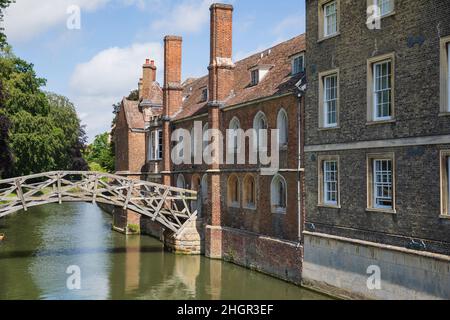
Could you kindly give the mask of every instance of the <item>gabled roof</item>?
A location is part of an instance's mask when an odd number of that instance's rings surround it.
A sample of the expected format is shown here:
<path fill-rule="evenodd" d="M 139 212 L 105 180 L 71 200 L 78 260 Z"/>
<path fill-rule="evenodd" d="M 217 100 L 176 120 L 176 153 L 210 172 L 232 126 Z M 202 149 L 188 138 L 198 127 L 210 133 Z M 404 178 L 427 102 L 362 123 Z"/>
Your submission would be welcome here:
<path fill-rule="evenodd" d="M 292 75 L 291 58 L 296 54 L 305 51 L 306 47 L 305 42 L 305 35 L 303 34 L 266 50 L 239 61 L 235 63 L 235 81 L 233 90 L 234 92 L 225 102 L 225 106 L 232 106 L 265 98 L 284 94 L 295 91 L 295 85 L 304 74 Z M 186 81 L 183 85 L 183 99 L 182 110 L 175 116 L 174 120 L 180 120 L 194 116 L 203 114 L 207 112 L 207 102 L 202 101 L 202 91 L 208 84 L 208 75 L 194 80 Z M 257 86 L 251 86 L 251 79 L 249 69 L 256 66 L 266 66 L 268 65 L 273 66 L 268 73 Z"/>
<path fill-rule="evenodd" d="M 150 107 L 154 106 L 157 107 L 161 107 L 163 102 L 163 91 L 158 82 L 152 82 L 150 90 L 149 97 L 144 97 L 140 104 L 142 106 Z"/>
<path fill-rule="evenodd" d="M 145 125 L 144 118 L 143 114 L 140 112 L 139 107 L 139 102 L 137 101 L 133 101 L 126 99 L 128 98 L 123 98 L 122 103 L 122 111 L 124 112 L 126 121 L 129 129 L 144 129 Z"/>

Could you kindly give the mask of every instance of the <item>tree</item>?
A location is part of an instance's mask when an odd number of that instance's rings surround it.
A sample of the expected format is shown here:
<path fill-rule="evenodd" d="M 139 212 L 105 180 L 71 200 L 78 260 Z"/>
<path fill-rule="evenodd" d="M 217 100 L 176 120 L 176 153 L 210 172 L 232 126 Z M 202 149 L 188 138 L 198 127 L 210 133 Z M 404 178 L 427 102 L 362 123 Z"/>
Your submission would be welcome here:
<path fill-rule="evenodd" d="M 15 2 L 12 0 L 0 0 L 0 25 L 3 23 L 4 11 L 12 2 Z M 2 27 L 0 27 L 0 48 L 4 47 L 6 44 L 6 36 L 4 33 L 4 28 Z"/>
<path fill-rule="evenodd" d="M 87 147 L 86 154 L 86 158 L 89 164 L 90 169 L 94 171 L 99 171 L 99 166 L 105 170 L 100 171 L 114 172 L 115 168 L 115 159 L 109 133 L 104 133 L 97 136 L 92 144 Z"/>
<path fill-rule="evenodd" d="M 5 105 L 2 79 L 0 76 L 0 177 L 5 174 L 11 169 L 12 159 L 11 153 L 9 149 L 9 131 L 11 124 L 9 119 L 4 111 Z M 3 21 L 3 17 L 4 9 L 13 1 L 9 0 L 0 0 L 0 26 Z M 6 36 L 3 32 L 3 28 L 0 28 L 0 49 L 6 45 Z"/>
<path fill-rule="evenodd" d="M 73 105 L 67 98 L 50 93 L 46 93 L 41 90 L 47 80 L 37 77 L 32 64 L 28 63 L 12 54 L 11 48 L 4 48 L 0 57 L 0 79 L 3 79 L 4 90 L 6 94 L 4 102 L 3 114 L 9 118 L 11 124 L 7 131 L 9 132 L 8 141 L 9 147 L 12 153 L 13 164 L 9 174 L 17 176 L 56 170 L 87 170 L 87 164 L 82 158 L 82 151 L 86 140 L 84 130 L 80 123 Z"/>

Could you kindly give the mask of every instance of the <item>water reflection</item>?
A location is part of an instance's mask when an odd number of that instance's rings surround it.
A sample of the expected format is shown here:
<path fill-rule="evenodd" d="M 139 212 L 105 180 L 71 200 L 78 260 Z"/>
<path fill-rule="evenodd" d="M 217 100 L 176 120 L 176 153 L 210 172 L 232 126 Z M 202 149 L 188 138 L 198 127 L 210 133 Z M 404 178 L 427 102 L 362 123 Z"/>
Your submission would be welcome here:
<path fill-rule="evenodd" d="M 63 204 L 34 208 L 25 213 L 17 214 L 0 220 L 0 233 L 7 233 L 8 240 L 0 244 L 0 299 L 189 299 L 320 299 L 322 296 L 264 275 L 222 262 L 198 257 L 174 255 L 164 252 L 162 244 L 150 237 L 126 236 L 110 231 L 111 217 L 95 206 L 88 204 Z M 65 272 L 71 264 L 81 267 L 82 289 L 73 291 L 67 289 L 66 282 L 69 275 Z"/>

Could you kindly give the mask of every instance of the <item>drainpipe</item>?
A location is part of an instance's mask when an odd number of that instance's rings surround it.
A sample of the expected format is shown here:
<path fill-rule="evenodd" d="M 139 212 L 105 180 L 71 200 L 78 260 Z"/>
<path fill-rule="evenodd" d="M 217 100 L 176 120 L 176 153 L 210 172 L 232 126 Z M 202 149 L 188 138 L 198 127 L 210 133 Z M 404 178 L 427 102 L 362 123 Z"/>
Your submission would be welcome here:
<path fill-rule="evenodd" d="M 305 75 L 296 85 L 298 92 L 298 102 L 297 106 L 298 122 L 298 158 L 297 181 L 297 194 L 298 216 L 298 239 L 299 243 L 303 243 L 304 238 L 303 233 L 303 224 L 305 221 L 305 211 L 303 207 L 302 179 L 302 174 L 304 178 L 304 169 L 302 161 L 303 154 L 304 134 L 303 122 L 304 114 L 304 110 L 303 106 L 304 102 L 304 95 L 307 88 Z"/>

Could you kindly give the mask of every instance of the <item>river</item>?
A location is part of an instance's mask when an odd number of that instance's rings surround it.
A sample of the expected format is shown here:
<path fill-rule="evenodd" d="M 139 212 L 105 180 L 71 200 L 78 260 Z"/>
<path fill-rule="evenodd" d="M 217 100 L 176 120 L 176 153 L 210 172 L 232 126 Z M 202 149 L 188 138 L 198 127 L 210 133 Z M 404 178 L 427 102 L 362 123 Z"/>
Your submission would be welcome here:
<path fill-rule="evenodd" d="M 0 233 L 5 233 L 7 237 L 0 245 L 0 300 L 13 299 L 75 300 L 172 299 L 200 299 L 204 300 L 217 299 L 282 300 L 325 299 L 326 297 L 262 274 L 224 262 L 211 260 L 202 257 L 180 256 L 165 252 L 161 243 L 153 238 L 145 236 L 127 236 L 111 231 L 111 217 L 97 206 L 89 204 L 64 204 L 38 207 L 0 219 Z M 80 280 L 81 289 L 67 287 L 68 280 Z"/>

